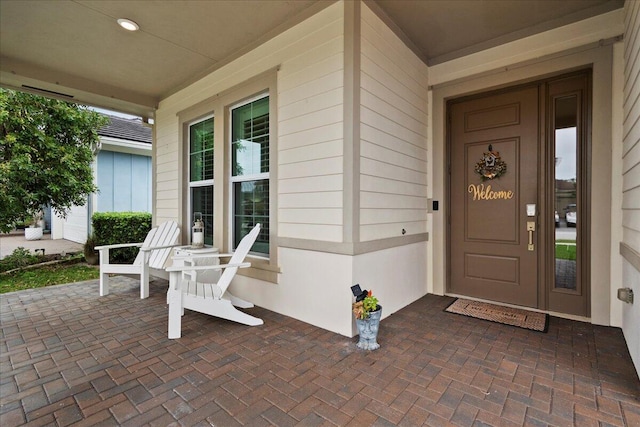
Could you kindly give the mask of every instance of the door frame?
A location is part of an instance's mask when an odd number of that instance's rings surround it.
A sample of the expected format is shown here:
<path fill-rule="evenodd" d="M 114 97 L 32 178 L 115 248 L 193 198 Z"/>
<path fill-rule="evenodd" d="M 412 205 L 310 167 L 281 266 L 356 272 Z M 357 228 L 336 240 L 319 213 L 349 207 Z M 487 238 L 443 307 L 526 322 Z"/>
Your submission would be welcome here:
<path fill-rule="evenodd" d="M 536 200 L 538 211 L 535 220 L 537 227 L 536 238 L 538 275 L 537 281 L 537 310 L 549 311 L 552 292 L 558 292 L 560 298 L 571 300 L 575 293 L 570 291 L 554 290 L 555 276 L 555 223 L 551 221 L 555 203 L 555 161 L 552 147 L 555 140 L 554 129 L 552 129 L 554 108 L 553 101 L 567 92 L 551 94 L 550 86 L 581 77 L 585 82 L 578 111 L 579 145 L 577 161 L 579 178 L 579 185 L 577 193 L 577 202 L 580 214 L 580 224 L 576 231 L 577 242 L 581 242 L 578 252 L 577 282 L 582 292 L 580 305 L 585 317 L 590 317 L 590 274 L 589 270 L 591 221 L 589 211 L 590 206 L 591 184 L 591 101 L 592 70 L 590 66 L 573 72 L 555 75 L 539 80 L 465 96 L 449 98 L 446 103 L 446 162 L 448 171 L 446 179 L 448 217 L 446 230 L 447 248 L 447 265 L 451 256 L 451 181 L 452 177 L 451 162 L 452 155 L 451 108 L 455 104 L 487 98 L 535 87 L 538 92 L 538 109 L 537 184 L 538 192 Z M 451 293 L 451 268 L 447 267 L 445 291 Z M 562 314 L 577 315 L 566 311 L 557 311 Z"/>
<path fill-rule="evenodd" d="M 612 236 L 620 235 L 619 211 L 612 211 L 612 203 L 615 207 L 622 201 L 618 186 L 612 187 L 611 171 L 622 169 L 622 158 L 611 157 L 612 123 L 616 123 L 616 130 L 622 121 L 621 109 L 612 109 L 612 100 L 621 104 L 622 95 L 612 91 L 612 84 L 619 88 L 624 65 L 621 53 L 622 44 L 603 44 L 539 58 L 497 70 L 478 74 L 468 73 L 468 77 L 453 79 L 431 86 L 429 110 L 433 125 L 429 142 L 430 185 L 428 198 L 440 201 L 440 210 L 430 213 L 428 253 L 428 278 L 426 286 L 428 294 L 445 295 L 446 275 L 448 268 L 446 256 L 448 252 L 446 230 L 448 216 L 446 178 L 447 174 L 445 137 L 446 103 L 448 99 L 526 83 L 588 67 L 593 68 L 592 103 L 594 110 L 592 124 L 592 157 L 598 158 L 604 170 L 592 184 L 592 190 L 590 211 L 592 217 L 590 271 L 592 281 L 590 306 L 591 318 L 559 314 L 559 317 L 588 321 L 596 324 L 609 325 L 619 317 L 619 309 L 611 303 L 613 296 L 611 264 L 621 261 L 616 242 L 612 245 Z M 618 220 L 612 224 L 612 216 Z"/>

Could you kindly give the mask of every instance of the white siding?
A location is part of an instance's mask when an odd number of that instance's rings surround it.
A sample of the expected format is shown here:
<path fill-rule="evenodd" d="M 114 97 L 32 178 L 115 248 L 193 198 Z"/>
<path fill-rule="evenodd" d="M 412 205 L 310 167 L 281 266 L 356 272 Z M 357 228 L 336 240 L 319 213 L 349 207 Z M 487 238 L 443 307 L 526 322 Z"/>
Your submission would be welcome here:
<path fill-rule="evenodd" d="M 155 121 L 156 131 L 156 139 L 154 147 L 155 200 L 154 225 L 170 220 L 179 220 L 180 207 L 179 202 L 179 163 L 180 155 L 178 139 L 178 120 L 174 111 L 160 108 L 157 112 Z"/>
<path fill-rule="evenodd" d="M 277 69 L 275 105 L 277 112 L 277 170 L 271 171 L 277 182 L 277 237 L 332 243 L 344 243 L 345 200 L 344 148 L 345 116 L 345 29 L 350 30 L 355 23 L 345 23 L 345 9 L 354 5 L 339 1 L 301 23 L 161 102 L 156 117 L 154 220 L 158 223 L 172 218 L 183 224 L 181 204 L 187 203 L 181 178 L 180 160 L 184 155 L 179 138 L 179 112 L 188 116 L 196 105 L 266 72 Z M 354 167 L 362 171 L 360 181 L 363 210 L 347 213 L 366 222 L 361 230 L 364 241 L 399 235 L 402 227 L 413 233 L 426 232 L 426 189 L 427 69 L 391 31 L 362 3 L 363 42 L 368 52 L 361 57 L 366 64 L 361 75 L 361 125 L 360 158 L 356 158 Z M 354 335 L 349 285 L 357 282 L 361 275 L 385 300 L 385 317 L 426 293 L 425 265 L 426 242 L 356 256 L 282 247 L 277 248 L 278 285 L 242 276 L 234 278 L 233 292 L 261 306 L 348 336 Z M 300 295 L 316 292 L 316 305 L 324 307 L 322 311 L 310 310 L 300 303 Z M 398 277 L 398 268 L 402 269 L 403 293 L 397 294 L 397 285 L 390 277 Z M 222 115 L 216 110 L 216 125 Z M 223 142 L 217 135 L 216 147 Z"/>
<path fill-rule="evenodd" d="M 326 27 L 325 39 L 283 63 L 278 78 L 278 113 L 279 127 L 278 164 L 279 212 L 279 236 L 338 242 L 342 241 L 342 221 L 343 125 L 343 99 L 344 53 L 343 20 L 341 16 Z"/>
<path fill-rule="evenodd" d="M 625 7 L 625 39 L 624 58 L 625 62 L 624 71 L 624 113 L 623 136 L 624 145 L 623 150 L 623 207 L 625 211 L 623 217 L 624 234 L 625 240 L 635 251 L 640 252 L 640 245 L 630 243 L 640 241 L 640 76 L 640 36 L 639 32 L 640 24 L 640 2 L 626 2 Z"/>
<path fill-rule="evenodd" d="M 342 241 L 342 221 L 335 220 L 342 217 L 342 170 L 344 42 L 344 29 L 343 4 L 338 2 L 176 94 L 162 101 L 156 115 L 156 159 L 155 170 L 156 184 L 155 219 L 156 223 L 171 219 L 181 221 L 179 160 L 183 155 L 179 140 L 179 121 L 176 113 L 278 66 L 277 84 L 278 138 L 276 142 L 278 153 L 278 234 L 282 237 L 331 241 Z M 217 138 L 216 144 L 225 143 Z"/>
<path fill-rule="evenodd" d="M 623 132 L 623 241 L 636 252 L 640 254 L 640 2 L 628 1 L 625 4 L 624 92 L 623 113 L 624 117 Z M 640 372 L 640 305 L 637 301 L 633 305 L 623 304 L 623 323 L 622 328 L 636 369 Z M 640 296 L 640 272 L 628 262 L 624 260 L 623 279 L 623 285 L 632 288 L 636 296 Z"/>
<path fill-rule="evenodd" d="M 427 229 L 427 172 L 428 84 L 427 67 L 364 3 L 362 7 L 361 42 L 360 138 L 360 241 L 366 241 L 399 236 L 403 228 L 410 234 L 424 233 Z"/>

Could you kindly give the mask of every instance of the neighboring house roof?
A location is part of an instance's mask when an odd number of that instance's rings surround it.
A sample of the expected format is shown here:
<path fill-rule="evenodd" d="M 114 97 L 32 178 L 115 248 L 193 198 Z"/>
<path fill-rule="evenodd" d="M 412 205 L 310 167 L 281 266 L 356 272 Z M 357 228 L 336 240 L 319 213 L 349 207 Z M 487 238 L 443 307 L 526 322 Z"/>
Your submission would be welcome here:
<path fill-rule="evenodd" d="M 575 191 L 576 189 L 576 182 L 574 181 L 566 180 L 562 180 L 556 179 L 556 190 L 559 191 Z"/>
<path fill-rule="evenodd" d="M 111 137 L 119 139 L 152 144 L 152 131 L 150 127 L 145 124 L 139 119 L 129 119 L 112 116 L 107 116 L 110 122 L 98 131 L 99 136 Z"/>

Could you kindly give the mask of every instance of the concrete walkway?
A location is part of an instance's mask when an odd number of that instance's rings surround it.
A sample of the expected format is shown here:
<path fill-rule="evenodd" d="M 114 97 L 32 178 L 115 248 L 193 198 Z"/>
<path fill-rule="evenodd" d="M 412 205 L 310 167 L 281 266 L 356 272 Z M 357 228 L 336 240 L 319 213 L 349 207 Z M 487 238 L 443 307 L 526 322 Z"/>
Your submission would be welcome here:
<path fill-rule="evenodd" d="M 21 247 L 34 251 L 37 249 L 44 249 L 46 254 L 54 254 L 80 252 L 83 250 L 83 245 L 81 244 L 62 239 L 51 240 L 51 234 L 45 234 L 41 240 L 29 241 L 25 239 L 23 230 L 6 234 L 0 234 L 0 259 L 12 253 L 16 248 Z"/>

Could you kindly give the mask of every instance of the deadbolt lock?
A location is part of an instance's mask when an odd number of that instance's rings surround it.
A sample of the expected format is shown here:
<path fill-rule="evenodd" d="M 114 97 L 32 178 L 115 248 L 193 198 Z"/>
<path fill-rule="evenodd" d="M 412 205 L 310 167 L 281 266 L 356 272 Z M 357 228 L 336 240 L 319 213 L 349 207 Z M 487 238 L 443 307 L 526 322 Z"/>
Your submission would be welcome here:
<path fill-rule="evenodd" d="M 533 221 L 527 221 L 527 231 L 535 231 L 535 222 Z"/>

